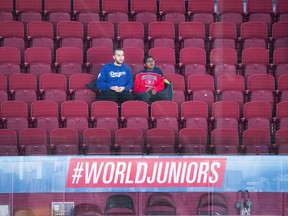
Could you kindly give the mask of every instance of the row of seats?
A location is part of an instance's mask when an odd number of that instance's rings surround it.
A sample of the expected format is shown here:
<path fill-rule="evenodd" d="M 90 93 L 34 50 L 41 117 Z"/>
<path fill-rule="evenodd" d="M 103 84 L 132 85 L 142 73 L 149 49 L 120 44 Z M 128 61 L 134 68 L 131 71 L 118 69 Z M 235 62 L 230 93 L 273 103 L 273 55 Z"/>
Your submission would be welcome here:
<path fill-rule="evenodd" d="M 240 63 L 238 60 L 237 52 L 231 48 L 216 48 L 212 49 L 207 58 L 207 52 L 201 48 L 184 48 L 180 50 L 178 62 L 176 59 L 175 49 L 164 47 L 157 47 L 149 49 L 148 54 L 154 57 L 157 66 L 162 70 L 164 75 L 173 74 L 178 73 L 184 75 L 186 80 L 190 74 L 210 74 L 214 76 L 216 80 L 219 75 L 224 74 L 239 74 L 244 76 L 246 80 L 250 74 L 273 74 L 277 80 L 281 74 L 285 74 L 287 70 L 288 48 L 286 47 L 275 49 L 271 58 L 266 48 L 247 48 L 243 50 Z M 39 77 L 42 74 L 54 72 L 64 74 L 68 78 L 71 74 L 78 73 L 89 73 L 98 76 L 101 67 L 108 62 L 112 61 L 113 50 L 109 48 L 90 48 L 84 54 L 81 49 L 74 47 L 62 47 L 56 50 L 55 62 L 52 59 L 51 51 L 47 48 L 43 47 L 33 47 L 25 49 L 24 60 L 24 64 L 21 63 L 21 55 L 19 49 L 12 47 L 0 47 L 0 72 L 8 77 L 12 74 L 23 72 L 34 74 Z M 143 69 L 143 59 L 145 55 L 143 50 L 139 48 L 123 48 L 125 55 L 125 63 L 131 67 L 133 75 Z"/>
<path fill-rule="evenodd" d="M 77 129 L 81 131 L 87 128 L 106 128 L 114 131 L 119 128 L 136 128 L 140 129 L 145 133 L 148 129 L 155 128 L 171 128 L 177 135 L 180 128 L 196 128 L 203 129 L 208 136 L 212 130 L 220 128 L 227 128 L 232 129 L 241 135 L 245 129 L 265 129 L 273 136 L 277 130 L 287 128 L 287 109 L 288 101 L 278 103 L 276 107 L 276 114 L 274 114 L 270 103 L 262 101 L 254 101 L 246 102 L 243 107 L 243 116 L 241 115 L 239 106 L 236 102 L 230 101 L 219 101 L 213 103 L 211 113 L 206 102 L 202 101 L 189 101 L 183 102 L 179 108 L 176 102 L 170 101 L 161 101 L 153 102 L 150 107 L 145 102 L 139 101 L 133 101 L 125 102 L 119 107 L 117 103 L 109 101 L 99 101 L 93 102 L 90 107 L 85 101 L 64 101 L 60 106 L 54 101 L 43 100 L 33 102 L 29 108 L 26 103 L 22 101 L 6 101 L 1 104 L 1 124 L 2 128 L 14 129 L 16 131 L 30 127 L 35 127 L 44 129 L 47 131 L 57 128 L 65 127 Z"/>
<path fill-rule="evenodd" d="M 18 138 L 16 132 L 11 129 L 0 129 L 1 140 L 0 143 L 0 156 L 34 155 L 77 155 L 81 154 L 88 155 L 140 155 L 144 154 L 151 155 L 192 154 L 196 155 L 215 154 L 221 155 L 222 154 L 236 155 L 241 154 L 288 154 L 288 129 L 278 129 L 275 135 L 275 142 L 271 142 L 271 136 L 269 131 L 264 129 L 246 129 L 243 134 L 240 140 L 238 132 L 232 129 L 222 128 L 214 129 L 211 134 L 211 142 L 206 141 L 208 140 L 205 130 L 197 128 L 184 128 L 179 131 L 179 136 L 175 136 L 174 130 L 167 128 L 150 128 L 144 137 L 142 130 L 135 128 L 124 128 L 116 129 L 113 138 L 110 130 L 103 128 L 85 128 L 81 134 L 74 128 L 53 128 L 48 134 L 44 129 L 38 128 L 28 128 L 20 130 Z M 79 141 L 79 134 L 83 137 L 83 141 Z"/>
<path fill-rule="evenodd" d="M 145 3 L 134 0 L 131 1 L 125 0 L 99 1 L 93 0 L 83 2 L 80 0 L 67 0 L 59 2 L 54 0 L 33 1 L 15 0 L 4 0 L 1 5 L 1 11 L 6 11 L 5 19 L 13 19 L 13 11 L 15 15 L 14 18 L 28 22 L 32 20 L 47 19 L 51 21 L 56 21 L 60 19 L 70 20 L 71 18 L 84 22 L 91 20 L 96 20 L 105 19 L 116 23 L 119 21 L 133 19 L 148 22 L 152 20 L 163 19 L 177 23 L 187 20 L 185 19 L 200 20 L 207 23 L 213 22 L 215 13 L 221 14 L 220 19 L 229 19 L 235 22 L 242 22 L 244 11 L 246 14 L 245 19 L 255 20 L 259 20 L 259 16 L 268 23 L 272 21 L 271 14 L 277 14 L 280 20 L 287 19 L 287 2 L 284 0 L 278 0 L 275 5 L 275 11 L 272 0 L 259 1 L 255 0 L 251 0 L 246 3 L 244 8 L 243 0 L 232 1 L 226 0 L 218 0 L 215 5 L 213 0 L 206 0 L 200 2 L 196 0 L 181 1 L 173 0 L 147 0 Z"/>
<path fill-rule="evenodd" d="M 137 215 L 137 208 L 139 212 L 140 207 L 134 205 L 135 197 L 129 195 L 124 193 L 116 193 L 118 194 L 109 195 L 105 203 L 103 209 L 95 203 L 97 203 L 97 201 L 92 202 L 80 203 L 74 206 L 74 204 L 66 208 L 62 208 L 58 205 L 59 210 L 55 207 L 54 211 L 57 213 L 60 212 L 66 215 L 72 214 L 76 216 L 91 215 L 95 216 L 110 215 Z M 144 210 L 146 215 L 165 215 L 163 214 L 172 215 L 176 215 L 178 211 L 174 195 L 166 192 L 154 192 L 147 195 L 146 206 Z M 32 208 L 16 208 L 13 212 L 13 216 L 34 216 L 35 214 Z M 215 193 L 210 195 L 210 196 L 214 195 L 215 197 L 220 196 Z M 44 214 L 43 209 L 40 213 Z M 44 213 L 48 213 L 49 211 Z"/>
<path fill-rule="evenodd" d="M 241 24 L 240 34 L 238 35 L 235 24 L 231 22 L 216 22 L 209 25 L 210 30 L 209 37 L 206 37 L 205 28 L 203 23 L 195 22 L 181 22 L 177 31 L 172 23 L 167 21 L 159 21 L 151 22 L 148 27 L 148 35 L 146 36 L 144 32 L 144 25 L 139 22 L 120 22 L 117 26 L 117 30 L 115 31 L 112 23 L 104 21 L 88 23 L 88 29 L 87 36 L 84 36 L 83 24 L 73 21 L 68 21 L 58 22 L 55 32 L 51 23 L 42 21 L 36 21 L 28 23 L 26 33 L 24 33 L 24 27 L 23 23 L 16 21 L 5 21 L 0 23 L 1 46 L 6 46 L 18 47 L 23 55 L 25 48 L 35 46 L 41 46 L 49 48 L 53 54 L 56 49 L 60 47 L 77 47 L 83 50 L 92 47 L 104 47 L 109 48 L 120 47 L 124 48 L 135 47 L 143 49 L 145 52 L 151 48 L 156 47 L 166 47 L 174 49 L 178 53 L 178 48 L 189 47 L 197 47 L 205 49 L 208 53 L 213 48 L 231 48 L 236 49 L 239 54 L 244 48 L 255 47 L 259 47 L 271 50 L 281 47 L 287 47 L 288 27 L 288 22 L 278 22 L 273 24 L 272 29 L 272 37 L 268 36 L 267 25 L 262 21 L 246 22 Z"/>
<path fill-rule="evenodd" d="M 277 81 L 272 75 L 266 74 L 258 74 L 250 75 L 247 81 L 247 87 L 245 87 L 244 77 L 239 75 L 224 74 L 219 76 L 216 82 L 213 76 L 205 74 L 196 74 L 188 76 L 186 84 L 183 76 L 178 74 L 168 75 L 165 77 L 172 83 L 174 94 L 173 100 L 180 106 L 183 102 L 199 100 L 207 103 L 210 111 L 214 101 L 232 101 L 237 102 L 242 113 L 244 103 L 250 101 L 264 101 L 270 103 L 272 107 L 273 114 L 277 104 L 282 101 L 288 101 L 288 74 L 280 75 Z M 37 100 L 51 100 L 59 104 L 65 101 L 76 100 L 84 101 L 90 104 L 97 98 L 97 94 L 101 94 L 101 92 L 95 92 L 88 88 L 87 84 L 91 83 L 95 79 L 94 75 L 82 73 L 73 74 L 68 79 L 62 74 L 49 73 L 41 75 L 38 82 L 35 75 L 31 74 L 20 73 L 11 75 L 7 81 L 6 76 L 0 74 L 0 102 L 15 100 L 20 100 L 30 104 Z"/>

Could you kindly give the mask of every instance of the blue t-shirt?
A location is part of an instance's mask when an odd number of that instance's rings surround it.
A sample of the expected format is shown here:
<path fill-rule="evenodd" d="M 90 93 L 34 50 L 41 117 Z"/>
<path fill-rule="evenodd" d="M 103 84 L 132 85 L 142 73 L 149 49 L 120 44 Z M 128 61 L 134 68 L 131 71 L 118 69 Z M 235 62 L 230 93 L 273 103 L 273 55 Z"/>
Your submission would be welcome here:
<path fill-rule="evenodd" d="M 142 70 L 138 73 L 142 73 L 145 72 L 143 73 L 147 72 L 151 72 L 156 73 L 163 77 L 163 74 L 160 68 L 156 67 L 154 67 L 152 71 L 148 71 L 145 69 Z"/>
<path fill-rule="evenodd" d="M 123 64 L 121 66 L 117 66 L 112 62 L 105 64 L 101 69 L 97 79 L 96 84 L 98 89 L 103 91 L 110 90 L 110 87 L 113 86 L 125 87 L 125 91 L 128 91 L 132 89 L 133 85 L 133 81 L 132 74 L 131 70 L 127 65 Z"/>

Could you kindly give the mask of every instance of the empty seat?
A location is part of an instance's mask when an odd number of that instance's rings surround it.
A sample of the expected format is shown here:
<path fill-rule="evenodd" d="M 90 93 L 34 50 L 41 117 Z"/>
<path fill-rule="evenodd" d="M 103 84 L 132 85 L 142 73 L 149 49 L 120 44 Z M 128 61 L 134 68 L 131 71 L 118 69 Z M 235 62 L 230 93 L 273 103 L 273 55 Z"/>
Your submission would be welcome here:
<path fill-rule="evenodd" d="M 105 216 L 112 215 L 136 215 L 136 211 L 134 205 L 133 199 L 129 195 L 123 194 L 115 194 L 108 197 L 106 203 L 104 210 L 104 214 Z"/>
<path fill-rule="evenodd" d="M 209 111 L 211 111 L 212 105 L 214 101 L 214 78 L 212 75 L 204 74 L 193 74 L 188 77 L 187 87 L 188 93 L 190 97 L 190 100 L 197 101 L 203 101 L 207 103 L 208 105 Z"/>
<path fill-rule="evenodd" d="M 83 26 L 81 22 L 73 21 L 61 21 L 57 23 L 56 34 L 56 38 L 58 42 L 58 46 L 61 47 L 77 47 L 83 50 L 84 46 L 83 43 L 84 35 L 84 31 Z"/>
<path fill-rule="evenodd" d="M 123 49 L 125 56 L 125 64 L 129 66 L 130 67 L 132 71 L 132 75 L 135 76 L 139 71 L 143 70 L 144 66 L 143 65 L 144 54 L 144 50 L 140 48 L 134 47 L 126 47 L 128 48 L 123 48 Z"/>
<path fill-rule="evenodd" d="M 46 100 L 51 100 L 56 102 L 60 105 L 63 102 L 67 100 L 67 83 L 66 78 L 63 74 L 59 74 L 51 73 L 49 74 L 44 74 L 40 76 L 39 81 L 39 89 L 41 93 L 42 98 Z"/>
<path fill-rule="evenodd" d="M 87 50 L 87 59 L 86 66 L 88 67 L 88 71 L 96 77 L 98 77 L 99 72 L 102 66 L 107 63 L 107 62 L 112 61 L 113 51 L 113 49 L 112 48 L 104 47 L 92 47 Z"/>
<path fill-rule="evenodd" d="M 178 35 L 180 43 L 180 48 L 191 47 L 203 48 L 204 50 L 206 47 L 206 39 L 205 26 L 203 23 L 194 21 L 190 21 L 192 22 L 183 22 L 179 24 L 178 33 Z"/>
<path fill-rule="evenodd" d="M 153 47 L 155 48 L 151 48 L 148 52 L 148 55 L 153 56 L 154 59 L 156 63 L 156 66 L 160 68 L 165 76 L 165 74 L 175 74 L 176 58 L 175 54 L 175 50 L 171 48 L 165 47 Z"/>
<path fill-rule="evenodd" d="M 209 117 L 208 110 L 208 106 L 206 102 L 202 101 L 186 101 L 181 104 L 181 115 L 182 125 L 184 128 L 201 129 L 205 131 L 207 136 L 208 132 L 208 115 Z"/>
<path fill-rule="evenodd" d="M 211 146 L 209 146 L 214 148 L 214 153 L 218 155 L 225 154 L 232 155 L 236 155 L 238 154 L 239 142 L 239 135 L 237 130 L 226 128 L 216 128 L 218 129 L 214 129 L 211 133 Z"/>
<path fill-rule="evenodd" d="M 22 101 L 6 101 L 1 103 L 1 116 L 3 123 L 3 128 L 12 129 L 17 132 L 18 132 L 23 129 L 29 127 L 28 114 L 28 107 L 26 103 Z"/>
<path fill-rule="evenodd" d="M 175 25 L 176 29 L 178 29 L 177 26 L 179 23 L 187 21 L 186 20 L 186 14 L 185 1 L 183 0 L 179 1 L 175 0 L 160 0 L 159 3 L 159 13 L 162 19 L 163 20 L 171 22 Z"/>
<path fill-rule="evenodd" d="M 286 129 L 280 129 L 276 132 L 275 139 L 275 143 L 278 149 L 278 154 L 281 155 L 283 154 L 286 155 L 288 154 L 288 128 L 284 128 Z"/>
<path fill-rule="evenodd" d="M 121 104 L 121 119 L 124 127 L 127 128 L 134 128 L 141 129 L 144 135 L 145 134 L 149 128 L 149 114 L 148 105 L 146 102 L 142 101 L 126 101 Z"/>
<path fill-rule="evenodd" d="M 147 131 L 147 151 L 149 155 L 165 155 L 174 154 L 175 150 L 175 133 L 173 129 L 169 128 L 152 128 Z"/>
<path fill-rule="evenodd" d="M 12 95 L 13 100 L 19 100 L 23 101 L 27 103 L 29 107 L 34 100 L 35 102 L 38 98 L 37 89 L 37 80 L 36 76 L 32 74 L 21 73 L 19 74 L 14 74 L 9 77 L 9 90 Z"/>
<path fill-rule="evenodd" d="M 205 49 L 201 48 L 191 47 L 185 47 L 180 50 L 179 55 L 179 65 L 181 73 L 185 76 L 185 80 L 187 81 L 188 80 L 188 76 L 192 74 L 206 74 L 206 62 L 207 62 Z"/>
<path fill-rule="evenodd" d="M 217 81 L 218 77 L 223 74 L 236 74 L 237 72 L 238 61 L 237 52 L 235 49 L 231 48 L 215 48 L 211 50 L 210 55 L 210 67 L 213 69 L 213 73 L 215 81 Z"/>
<path fill-rule="evenodd" d="M 80 73 L 78 74 L 74 74 L 69 77 L 68 86 L 69 84 L 68 90 L 69 88 L 69 93 L 72 94 L 72 98 L 75 100 L 78 100 L 86 102 L 89 105 L 96 100 L 95 99 L 96 94 L 92 90 L 87 87 L 87 84 L 94 80 L 95 80 L 95 76 L 91 74 Z"/>
<path fill-rule="evenodd" d="M 48 21 L 52 23 L 55 29 L 58 22 L 63 21 L 68 21 L 71 19 L 70 15 L 71 11 L 71 7 L 70 0 L 65 0 L 60 2 L 55 0 L 44 0 L 44 13 L 47 18 Z"/>
<path fill-rule="evenodd" d="M 256 129 L 248 129 L 243 132 L 243 144 L 246 154 L 260 155 L 264 154 L 265 155 L 269 154 L 269 151 L 271 147 L 271 140 L 270 131 L 268 130 L 262 129 L 258 129 L 254 128 Z"/>
<path fill-rule="evenodd" d="M 236 49 L 237 33 L 237 31 L 236 24 L 232 22 L 214 22 L 210 24 L 209 36 L 210 48 L 231 48 Z"/>
<path fill-rule="evenodd" d="M 103 215 L 101 210 L 99 206 L 93 203 L 79 203 L 81 204 L 77 204 L 74 209 L 74 215 L 76 216 L 80 216 L 85 215 L 90 216 L 94 215 L 95 216 L 99 216 Z"/>
<path fill-rule="evenodd" d="M 45 47 L 30 47 L 25 50 L 25 65 L 26 71 L 30 73 L 30 74 L 34 74 L 38 79 L 42 74 L 47 74 L 52 72 L 52 67 L 51 69 L 52 61 L 52 56 L 51 51 L 49 48 Z"/>
<path fill-rule="evenodd" d="M 12 47 L 0 47 L 0 70 L 1 74 L 5 75 L 7 78 L 8 79 L 10 75 L 20 73 L 21 69 L 21 56 L 20 51 L 18 48 Z"/>
<path fill-rule="evenodd" d="M 0 143 L 0 156 L 18 156 L 18 145 L 17 136 L 16 132 L 12 129 L 1 129 L 0 132 L 0 138 L 1 136 Z"/>
<path fill-rule="evenodd" d="M 58 105 L 56 102 L 48 100 L 41 100 L 39 101 L 34 101 L 31 105 L 31 118 L 33 122 L 32 122 L 34 127 L 39 128 L 46 130 L 48 138 L 49 138 L 49 133 L 51 129 L 55 128 L 59 128 L 59 120 Z"/>
<path fill-rule="evenodd" d="M 233 101 L 239 103 L 240 113 L 242 113 L 243 109 L 244 102 L 244 98 L 245 86 L 244 77 L 240 75 L 234 74 L 223 74 L 218 77 L 217 84 L 217 92 L 219 96 L 221 101 Z"/>
<path fill-rule="evenodd" d="M 85 0 L 85 2 L 81 0 L 73 0 L 73 12 L 76 19 L 78 21 L 82 23 L 84 28 L 85 35 L 87 35 L 87 27 L 89 23 L 95 21 L 99 21 L 100 19 L 100 1 L 98 0 Z"/>
<path fill-rule="evenodd" d="M 51 51 L 52 57 L 54 57 L 54 32 L 52 23 L 44 21 L 32 21 L 27 24 L 27 30 L 26 34 L 29 46 L 32 47 L 46 47 L 50 49 Z"/>
<path fill-rule="evenodd" d="M 243 19 L 244 9 L 244 5 L 242 0 L 236 0 L 232 1 L 228 0 L 218 0 L 217 5 L 217 7 L 219 15 L 219 20 L 223 22 L 232 22 L 236 24 L 237 28 L 237 32 L 239 33 L 241 24 L 244 20 Z"/>
<path fill-rule="evenodd" d="M 284 102 L 279 102 L 276 106 L 276 115 L 277 125 L 277 129 L 281 129 L 288 128 L 288 101 L 282 101 Z"/>
<path fill-rule="evenodd" d="M 25 46 L 24 31 L 24 25 L 22 22 L 16 21 L 3 21 L 1 22 L 0 23 L 0 34 L 2 42 L 1 41 L 2 46 L 7 47 L 15 47 L 19 49 L 21 53 L 22 57 L 24 57 Z"/>
<path fill-rule="evenodd" d="M 270 28 L 271 28 L 272 20 L 273 8 L 272 1 L 268 0 L 265 0 L 260 2 L 256 0 L 249 0 L 247 3 L 246 10 L 249 17 L 249 21 L 261 21 L 265 22 L 268 26 Z"/>
<path fill-rule="evenodd" d="M 76 129 L 72 128 L 55 128 L 50 131 L 50 143 L 49 147 L 51 148 L 51 152 L 54 154 L 59 155 L 78 155 L 79 153 L 79 142 L 78 133 Z"/>
<path fill-rule="evenodd" d="M 40 0 L 18 0 L 16 1 L 15 2 L 15 10 L 18 20 L 25 24 L 26 24 L 31 21 L 41 21 L 42 19 L 42 1 Z"/>
<path fill-rule="evenodd" d="M 179 131 L 179 149 L 180 153 L 184 154 L 201 155 L 206 154 L 207 140 L 207 131 L 203 129 L 197 128 L 184 128 Z"/>
<path fill-rule="evenodd" d="M 239 121 L 240 117 L 240 111 L 238 103 L 231 101 L 218 101 L 213 103 L 212 108 L 212 119 L 214 124 L 213 125 L 215 129 L 222 128 L 234 130 L 238 132 Z"/>
<path fill-rule="evenodd" d="M 265 101 L 270 103 L 273 108 L 274 106 L 275 97 L 274 99 L 275 89 L 275 80 L 273 76 L 269 74 L 255 74 L 249 76 L 247 82 L 247 87 L 246 91 L 248 92 L 249 90 L 250 101 Z"/>
<path fill-rule="evenodd" d="M 14 18 L 13 11 L 14 13 L 14 8 L 13 1 L 11 0 L 3 0 L 2 2 L 1 0 L 0 13 L 0 22 L 3 21 L 8 21 L 6 20 L 12 21 Z"/>
<path fill-rule="evenodd" d="M 97 47 L 108 48 L 113 49 L 114 45 L 114 27 L 112 23 L 111 22 L 103 21 L 96 21 L 88 24 L 88 26 L 87 39 L 89 43 L 89 47 Z"/>
<path fill-rule="evenodd" d="M 241 24 L 240 35 L 240 39 L 242 47 L 242 49 L 253 47 L 267 48 L 268 35 L 268 31 L 267 24 L 263 22 L 259 21 L 249 21 L 251 22 L 246 22 Z"/>
<path fill-rule="evenodd" d="M 214 23 L 214 2 L 209 0 L 200 1 L 194 0 L 190 0 L 188 3 L 188 15 L 190 16 L 192 21 L 203 22 L 201 23 L 205 24 L 206 30 L 206 34 L 209 35 L 209 26 L 213 21 Z"/>
<path fill-rule="evenodd" d="M 105 20 L 110 22 L 114 24 L 116 28 L 119 22 L 128 21 L 129 19 L 129 13 L 128 0 L 110 0 L 108 1 L 102 1 L 102 13 L 104 17 Z"/>
<path fill-rule="evenodd" d="M 104 128 L 109 129 L 112 133 L 112 137 L 113 137 L 115 130 L 119 128 L 118 121 L 118 116 L 119 118 L 118 109 L 118 105 L 116 102 L 110 101 L 96 101 L 91 104 L 91 117 L 94 122 L 94 127 L 99 128 Z"/>
<path fill-rule="evenodd" d="M 86 128 L 83 132 L 83 147 L 86 149 L 85 154 L 88 155 L 109 155 L 111 154 L 113 145 L 112 146 L 111 131 L 105 128 Z"/>
<path fill-rule="evenodd" d="M 245 103 L 243 109 L 243 115 L 244 119 L 246 122 L 246 129 L 264 129 L 268 131 L 270 131 L 270 123 L 272 116 L 272 107 L 270 103 L 269 102 L 259 101 L 251 101 Z"/>
<path fill-rule="evenodd" d="M 176 203 L 172 194 L 164 192 L 154 192 L 156 193 L 151 193 L 148 198 L 145 209 L 145 215 L 177 215 L 177 210 Z"/>
<path fill-rule="evenodd" d="M 63 126 L 68 128 L 72 128 L 76 129 L 79 133 L 79 136 L 81 142 L 82 140 L 82 134 L 85 129 L 89 127 L 89 114 L 88 105 L 86 102 L 82 101 L 78 101 L 74 100 L 75 101 L 66 101 L 61 104 L 61 119 L 63 123 Z"/>
<path fill-rule="evenodd" d="M 117 153 L 118 154 L 123 155 L 127 154 L 130 155 L 134 154 L 141 155 L 143 154 L 144 146 L 144 139 L 142 130 L 137 128 L 120 128 L 115 131 L 115 146 Z"/>
<path fill-rule="evenodd" d="M 277 99 L 280 101 L 288 101 L 288 74 L 284 74 L 280 76 L 279 76 L 277 84 L 278 97 L 279 95 L 281 96 Z"/>
<path fill-rule="evenodd" d="M 131 47 L 135 47 L 140 48 L 144 50 L 144 25 L 140 22 L 135 22 L 137 21 L 133 22 L 120 22 L 117 27 L 117 35 L 118 45 L 123 48 Z"/>
<path fill-rule="evenodd" d="M 8 84 L 7 79 L 5 75 L 0 74 L 0 105 L 3 102 L 8 100 L 8 91 L 7 93 L 8 88 Z"/>
<path fill-rule="evenodd" d="M 288 29 L 287 31 L 288 25 L 288 21 L 284 21 L 286 22 L 277 22 L 272 25 L 272 44 L 274 49 L 282 47 L 288 47 Z"/>
<path fill-rule="evenodd" d="M 186 99 L 186 93 L 185 80 L 184 76 L 183 76 L 179 74 L 167 74 L 166 76 L 165 74 L 165 79 L 166 79 L 170 82 L 173 87 L 173 101 L 174 101 L 178 104 L 179 108 L 180 106 Z"/>
<path fill-rule="evenodd" d="M 278 0 L 276 3 L 276 12 L 278 16 L 278 21 L 288 21 L 288 5 L 286 0 Z"/>
<path fill-rule="evenodd" d="M 158 128 L 169 128 L 175 131 L 175 135 L 178 134 L 179 127 L 178 122 L 179 113 L 178 109 L 178 105 L 176 102 L 172 101 L 166 101 L 162 100 L 164 101 L 156 101 L 151 104 L 151 118 L 153 126 L 153 127 Z"/>
<path fill-rule="evenodd" d="M 148 39 L 150 43 L 150 47 L 165 47 L 174 49 L 175 47 L 175 28 L 173 23 L 172 22 L 164 21 L 154 21 L 156 22 L 151 22 L 148 27 Z"/>
<path fill-rule="evenodd" d="M 252 48 L 247 48 L 242 51 L 242 62 L 243 74 L 246 82 L 249 75 L 250 76 L 252 74 L 266 74 L 267 72 L 267 67 L 269 63 L 269 57 L 268 50 L 264 48 L 261 48 L 256 47 Z"/>
<path fill-rule="evenodd" d="M 288 74 L 288 47 L 280 47 L 282 48 L 278 48 L 274 49 L 273 54 L 273 60 L 272 69 L 274 73 L 275 79 L 278 80 L 279 76 L 283 74 Z"/>
<path fill-rule="evenodd" d="M 140 1 L 135 0 L 131 0 L 130 2 L 131 6 L 131 14 L 134 20 L 139 22 L 143 23 L 145 30 L 145 31 L 147 34 L 149 22 L 150 23 L 156 21 L 157 21 L 157 2 L 154 0 L 148 0 L 140 2 Z"/>
<path fill-rule="evenodd" d="M 44 129 L 36 128 L 28 128 L 26 129 L 22 129 L 19 133 L 19 145 L 24 155 L 47 155 L 48 151 L 47 150 L 47 135 L 45 130 Z"/>
<path fill-rule="evenodd" d="M 57 71 L 62 74 L 66 76 L 67 80 L 71 74 L 82 73 L 83 67 L 83 52 L 80 48 L 74 47 L 61 47 L 56 50 L 56 55 L 55 66 Z"/>

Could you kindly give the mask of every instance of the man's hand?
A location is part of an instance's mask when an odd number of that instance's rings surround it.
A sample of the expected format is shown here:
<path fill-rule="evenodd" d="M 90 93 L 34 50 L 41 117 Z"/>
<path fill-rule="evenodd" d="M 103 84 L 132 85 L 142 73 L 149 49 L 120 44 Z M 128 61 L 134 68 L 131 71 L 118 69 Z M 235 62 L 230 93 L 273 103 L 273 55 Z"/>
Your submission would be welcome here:
<path fill-rule="evenodd" d="M 146 89 L 146 93 L 147 91 L 149 93 L 152 89 L 152 87 L 150 87 Z"/>
<path fill-rule="evenodd" d="M 110 89 L 116 92 L 117 92 L 118 88 L 120 87 L 117 86 L 111 86 Z"/>
<path fill-rule="evenodd" d="M 123 92 L 125 89 L 125 87 L 118 87 L 117 91 L 115 92 Z"/>
<path fill-rule="evenodd" d="M 157 91 L 153 89 L 151 92 L 152 95 L 156 95 L 157 93 Z"/>

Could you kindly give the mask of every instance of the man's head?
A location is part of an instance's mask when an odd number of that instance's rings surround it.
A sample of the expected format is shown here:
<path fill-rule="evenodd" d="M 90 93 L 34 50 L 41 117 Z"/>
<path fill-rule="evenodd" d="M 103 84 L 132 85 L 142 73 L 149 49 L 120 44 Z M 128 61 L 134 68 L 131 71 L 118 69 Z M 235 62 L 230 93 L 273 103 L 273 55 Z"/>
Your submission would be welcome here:
<path fill-rule="evenodd" d="M 150 70 L 152 71 L 153 70 L 155 66 L 155 62 L 153 57 L 151 56 L 146 56 L 143 61 L 144 65 L 145 69 L 146 67 L 146 70 L 150 71 Z"/>
<path fill-rule="evenodd" d="M 120 48 L 116 48 L 114 51 L 113 57 L 114 61 L 114 64 L 118 66 L 121 66 L 123 63 L 125 58 L 124 55 L 124 51 Z"/>

